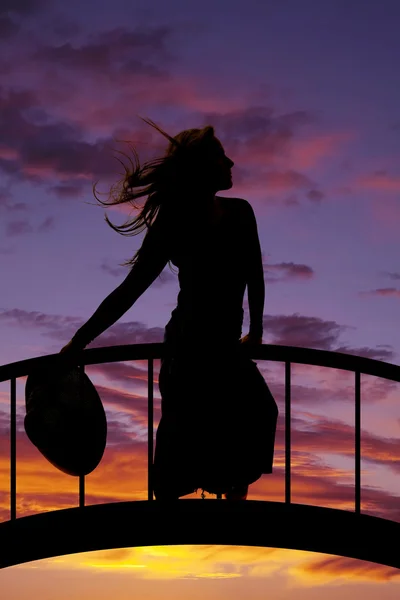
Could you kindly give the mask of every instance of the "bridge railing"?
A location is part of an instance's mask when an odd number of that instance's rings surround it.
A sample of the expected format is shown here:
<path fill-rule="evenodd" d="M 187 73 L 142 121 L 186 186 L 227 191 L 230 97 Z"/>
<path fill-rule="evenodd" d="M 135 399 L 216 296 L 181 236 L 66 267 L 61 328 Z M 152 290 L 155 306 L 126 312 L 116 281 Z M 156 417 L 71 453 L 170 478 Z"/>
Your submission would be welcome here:
<path fill-rule="evenodd" d="M 400 382 L 400 366 L 364 357 L 342 353 L 298 347 L 266 344 L 242 350 L 252 359 L 285 363 L 285 503 L 291 504 L 291 364 L 301 364 L 333 368 L 353 372 L 355 377 L 354 411 L 355 421 L 354 441 L 355 445 L 355 478 L 354 507 L 355 513 L 361 514 L 361 373 Z M 154 360 L 163 358 L 165 350 L 163 343 L 139 344 L 87 349 L 77 355 L 76 362 L 82 369 L 87 365 L 125 361 L 148 360 L 148 500 L 153 500 L 152 464 L 153 458 Z M 50 369 L 62 365 L 71 359 L 60 353 L 51 355 L 24 360 L 0 366 L 0 382 L 10 381 L 10 517 L 12 521 L 17 518 L 16 501 L 16 389 L 16 378 L 28 376 L 37 369 Z M 85 506 L 85 476 L 80 476 L 79 481 L 79 507 Z"/>

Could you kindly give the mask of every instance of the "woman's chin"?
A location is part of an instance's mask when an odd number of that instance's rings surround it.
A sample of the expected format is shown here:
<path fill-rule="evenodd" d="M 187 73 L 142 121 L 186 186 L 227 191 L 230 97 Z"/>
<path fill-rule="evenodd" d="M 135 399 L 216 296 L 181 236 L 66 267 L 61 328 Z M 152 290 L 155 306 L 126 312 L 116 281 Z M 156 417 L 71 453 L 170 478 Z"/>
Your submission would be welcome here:
<path fill-rule="evenodd" d="M 219 186 L 219 190 L 225 190 L 230 189 L 234 186 L 233 185 L 232 179 L 227 179 L 229 180 L 222 181 Z"/>

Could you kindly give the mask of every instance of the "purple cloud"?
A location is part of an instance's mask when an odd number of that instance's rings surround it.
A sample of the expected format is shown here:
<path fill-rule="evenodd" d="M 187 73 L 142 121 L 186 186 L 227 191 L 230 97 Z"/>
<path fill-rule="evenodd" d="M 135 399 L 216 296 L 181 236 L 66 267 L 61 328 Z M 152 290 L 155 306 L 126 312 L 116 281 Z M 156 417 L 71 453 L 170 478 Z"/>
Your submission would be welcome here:
<path fill-rule="evenodd" d="M 312 201 L 316 203 L 320 203 L 321 201 L 325 196 L 326 195 L 322 192 L 318 190 L 313 190 L 315 189 L 311 190 L 307 193 L 307 197 Z"/>
<path fill-rule="evenodd" d="M 33 232 L 33 228 L 27 219 L 22 219 L 24 220 L 13 221 L 6 224 L 6 236 L 10 237 L 15 236 L 23 235 L 24 234 Z"/>
<path fill-rule="evenodd" d="M 18 309 L 0 309 L 0 319 L 12 324 L 20 327 L 40 330 L 44 335 L 60 342 L 60 343 L 69 341 L 83 323 L 81 319 L 74 317 L 67 317 L 59 315 L 50 315 L 34 311 L 26 311 Z M 163 341 L 164 329 L 159 327 L 149 328 L 141 322 L 132 321 L 127 323 L 116 323 L 95 339 L 88 347 L 92 348 L 105 346 L 146 343 L 159 343 Z"/>
<path fill-rule="evenodd" d="M 3 187 L 4 188 L 0 188 L 0 208 L 4 208 L 8 210 L 11 209 L 10 201 L 12 197 L 11 193 L 5 188 Z"/>
<path fill-rule="evenodd" d="M 19 30 L 19 25 L 14 22 L 7 14 L 2 14 L 1 15 L 2 11 L 0 7 L 0 42 L 3 42 L 16 35 Z"/>
<path fill-rule="evenodd" d="M 339 343 L 339 336 L 346 331 L 354 328 L 344 325 L 340 325 L 334 321 L 327 321 L 317 317 L 303 316 L 296 313 L 292 315 L 265 315 L 263 320 L 265 336 L 269 338 L 267 343 L 281 345 L 296 346 L 357 354 L 380 360 L 389 360 L 393 358 L 393 351 L 385 349 L 381 344 L 377 349 L 364 347 L 360 348 L 352 348 Z M 44 314 L 37 311 L 26 311 L 18 309 L 0 309 L 0 319 L 19 326 L 40 329 L 44 335 L 60 341 L 68 341 L 84 323 L 78 318 Z M 125 323 L 116 323 L 95 339 L 88 347 L 98 347 L 139 343 L 161 343 L 163 339 L 164 327 L 148 327 L 142 323 L 135 321 Z"/>
<path fill-rule="evenodd" d="M 302 316 L 296 313 L 292 315 L 264 315 L 264 337 L 268 339 L 268 343 L 280 345 L 296 346 L 310 348 L 332 351 L 348 353 L 375 359 L 388 361 L 393 360 L 395 355 L 393 351 L 384 349 L 381 345 L 374 349 L 366 347 L 358 348 L 352 348 L 346 345 L 339 343 L 339 335 L 354 327 L 340 325 L 334 321 L 328 321 L 315 317 Z"/>
<path fill-rule="evenodd" d="M 384 271 L 384 272 L 380 274 L 382 274 L 389 277 L 390 278 L 394 280 L 400 280 L 400 273 L 394 272 L 390 272 Z"/>
<path fill-rule="evenodd" d="M 395 357 L 395 352 L 391 349 L 385 349 L 385 345 L 379 345 L 375 348 L 363 347 L 349 347 L 346 345 L 340 345 L 335 348 L 335 351 L 360 356 L 367 358 L 389 362 L 393 361 Z M 392 348 L 392 347 L 386 344 L 386 348 Z"/>
<path fill-rule="evenodd" d="M 295 279 L 310 279 L 314 277 L 315 273 L 311 267 L 303 264 L 297 264 L 292 262 L 288 263 L 283 262 L 274 264 L 264 263 L 264 267 L 265 279 L 267 283 L 275 283 L 283 281 L 289 281 Z"/>
<path fill-rule="evenodd" d="M 38 228 L 38 231 L 41 232 L 46 232 L 51 230 L 54 229 L 55 218 L 51 216 L 48 216 Z"/>
<path fill-rule="evenodd" d="M 143 75 L 164 79 L 169 77 L 169 73 L 163 69 L 159 67 L 159 63 L 173 60 L 173 56 L 166 50 L 166 44 L 174 31 L 169 26 L 158 26 L 147 30 L 129 31 L 124 28 L 118 28 L 90 36 L 87 43 L 74 47 L 69 41 L 59 46 L 47 45 L 40 45 L 31 58 L 41 63 L 56 64 L 58 68 L 67 69 L 76 73 L 106 73 L 110 76 L 122 76 Z M 149 57 L 154 62 L 149 62 Z"/>
<path fill-rule="evenodd" d="M 49 0 L 2 0 L 0 8 L 0 15 L 6 14 L 10 12 L 20 15 L 31 15 L 41 11 L 49 5 Z"/>
<path fill-rule="evenodd" d="M 267 156 L 273 156 L 286 148 L 288 142 L 293 136 L 296 128 L 313 121 L 311 113 L 304 111 L 297 111 L 276 116 L 274 108 L 262 106 L 252 106 L 223 114 L 212 112 L 205 113 L 203 117 L 203 124 L 213 123 L 218 130 L 222 144 L 236 143 L 240 139 L 245 139 L 247 144 L 257 142 L 262 144 Z"/>
<path fill-rule="evenodd" d="M 65 183 L 53 186 L 49 186 L 48 191 L 49 193 L 54 194 L 60 198 L 82 197 L 85 189 L 85 184 L 80 183 L 74 184 L 68 183 L 64 184 Z"/>
<path fill-rule="evenodd" d="M 269 343 L 282 345 L 299 346 L 327 350 L 333 350 L 340 334 L 351 328 L 347 326 L 340 325 L 334 321 L 326 321 L 320 318 L 304 316 L 297 313 L 292 315 L 263 315 L 264 330 L 271 339 Z"/>

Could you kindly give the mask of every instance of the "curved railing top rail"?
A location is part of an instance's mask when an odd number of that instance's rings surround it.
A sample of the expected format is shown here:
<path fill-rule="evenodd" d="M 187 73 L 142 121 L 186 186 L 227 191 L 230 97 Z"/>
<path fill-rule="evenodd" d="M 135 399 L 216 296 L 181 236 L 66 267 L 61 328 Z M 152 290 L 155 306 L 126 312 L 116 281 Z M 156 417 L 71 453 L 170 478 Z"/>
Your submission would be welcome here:
<path fill-rule="evenodd" d="M 394 364 L 355 355 L 338 352 L 282 345 L 263 344 L 258 346 L 243 348 L 246 353 L 253 359 L 281 362 L 286 362 L 326 367 L 361 373 L 400 382 L 400 366 Z M 150 344 L 133 344 L 87 349 L 77 355 L 76 364 L 86 365 L 133 360 L 159 359 L 165 355 L 165 345 L 161 343 L 152 343 Z M 50 355 L 28 359 L 0 366 L 0 382 L 28 375 L 37 369 L 60 366 L 68 359 L 68 355 L 58 353 Z"/>

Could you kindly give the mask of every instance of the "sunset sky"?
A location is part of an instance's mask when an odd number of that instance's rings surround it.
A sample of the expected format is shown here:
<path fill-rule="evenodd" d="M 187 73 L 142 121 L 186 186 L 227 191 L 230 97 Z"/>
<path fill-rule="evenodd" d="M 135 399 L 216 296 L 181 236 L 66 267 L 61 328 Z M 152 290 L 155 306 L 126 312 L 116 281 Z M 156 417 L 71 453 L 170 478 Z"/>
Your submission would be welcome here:
<path fill-rule="evenodd" d="M 189 128 L 212 125 L 233 162 L 233 188 L 219 195 L 248 199 L 256 214 L 265 270 L 264 342 L 346 352 L 398 364 L 400 360 L 400 93 L 398 58 L 400 54 L 400 2 L 396 0 L 155 0 L 68 0 L 1 0 L 0 11 L 0 364 L 57 353 L 129 272 L 118 264 L 132 257 L 143 239 L 119 235 L 104 222 L 105 213 L 118 226 L 133 214 L 129 206 L 109 209 L 93 205 L 92 184 L 105 194 L 121 175 L 114 150 L 128 150 L 120 140 L 132 140 L 142 161 L 162 156 L 168 141 L 138 117 L 150 118 L 172 135 Z M 129 549 L 65 556 L 0 570 L 1 597 L 7 600 L 84 600 L 234 598 L 259 599 L 282 600 L 353 599 L 355 593 L 367 600 L 393 600 L 400 595 L 399 571 L 341 557 L 265 548 L 179 546 Z M 354 375 L 337 370 L 294 365 L 292 376 L 292 498 L 294 502 L 352 510 L 354 505 Z M 87 478 L 87 504 L 146 499 L 147 364 L 140 361 L 89 366 L 85 371 L 96 386 L 108 415 L 108 443 L 101 465 Z M 362 511 L 400 521 L 400 413 L 398 384 L 362 375 Z M 17 381 L 18 420 L 17 516 L 78 505 L 78 481 L 52 468 L 28 440 L 23 429 L 25 377 Z M 117 323 L 94 341 L 89 347 L 162 341 L 164 327 L 176 303 L 178 277 L 168 269 Z M 266 475 L 250 488 L 249 499 L 284 501 L 284 364 L 257 362 L 280 408 L 273 476 Z M 0 521 L 9 520 L 9 382 L 0 383 Z M 161 415 L 155 361 L 155 428 Z M 243 333 L 248 327 L 247 303 Z"/>

